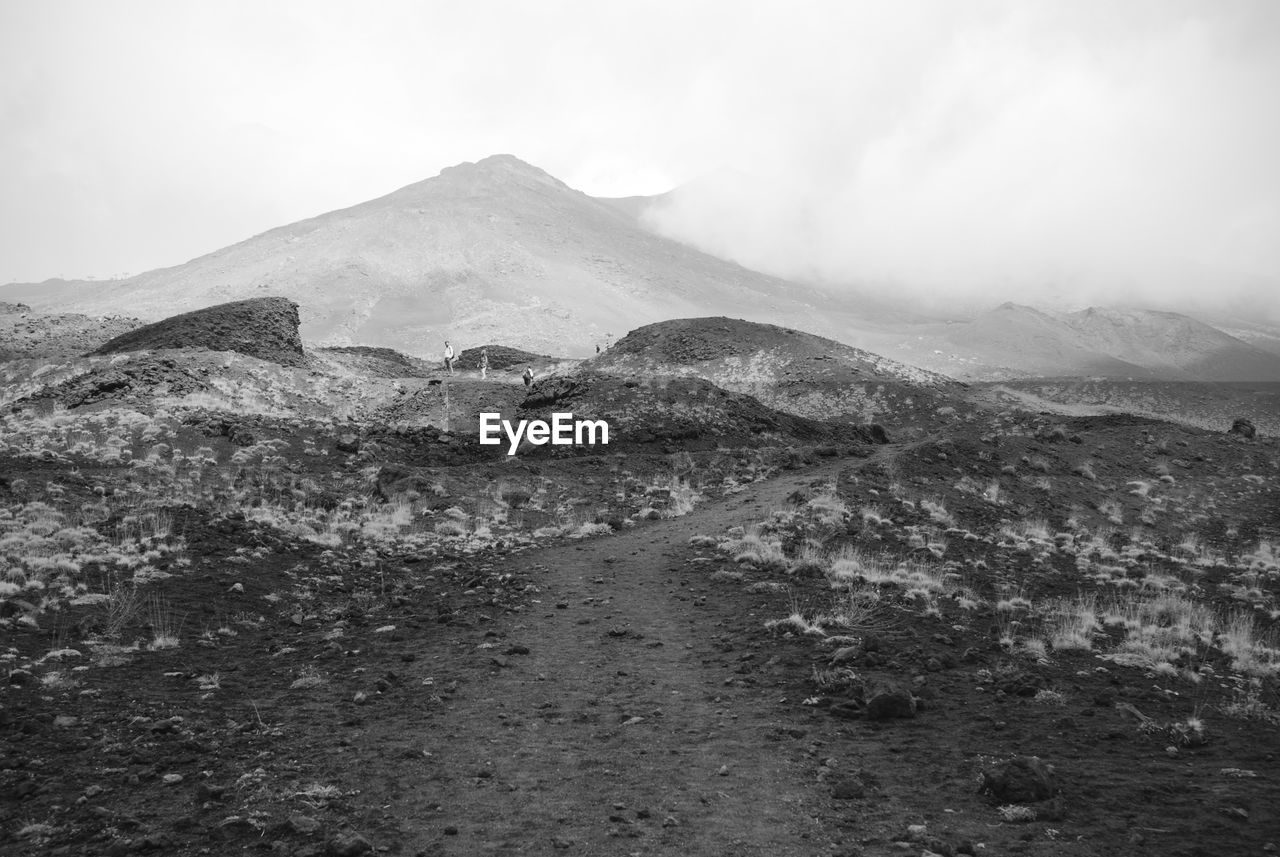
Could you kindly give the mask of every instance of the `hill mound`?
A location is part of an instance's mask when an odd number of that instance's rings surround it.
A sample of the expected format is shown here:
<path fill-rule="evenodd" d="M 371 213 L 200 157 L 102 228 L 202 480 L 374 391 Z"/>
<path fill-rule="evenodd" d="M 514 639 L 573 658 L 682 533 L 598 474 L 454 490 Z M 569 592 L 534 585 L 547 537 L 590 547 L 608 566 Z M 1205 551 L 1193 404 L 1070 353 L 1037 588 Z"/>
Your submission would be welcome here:
<path fill-rule="evenodd" d="M 193 347 L 216 351 L 232 351 L 287 366 L 300 366 L 304 363 L 297 304 L 283 297 L 263 297 L 223 304 L 178 315 L 137 329 L 110 340 L 92 353 L 98 355 L 147 350 Z"/>
<path fill-rule="evenodd" d="M 823 337 L 787 328 L 722 317 L 672 320 L 635 329 L 603 354 L 584 362 L 595 370 L 634 377 L 673 376 L 700 377 L 724 389 L 753 396 L 771 408 L 818 420 L 841 419 L 863 423 L 879 422 L 896 427 L 934 419 L 940 408 L 961 406 L 962 385 L 942 375 L 915 368 Z"/>
<path fill-rule="evenodd" d="M 536 382 L 520 406 L 520 416 L 546 418 L 554 412 L 571 412 L 576 418 L 605 419 L 612 429 L 611 448 L 624 449 L 655 444 L 671 447 L 668 451 L 701 451 L 724 447 L 768 445 L 875 444 L 884 439 L 869 427 L 842 425 L 791 414 L 767 406 L 754 397 L 723 389 L 704 379 L 693 377 L 648 377 L 636 380 L 588 370 L 569 376 L 555 376 Z"/>
<path fill-rule="evenodd" d="M 315 350 L 312 354 L 319 359 L 331 362 L 355 374 L 383 378 L 398 378 L 425 377 L 431 374 L 432 367 L 425 361 L 388 348 L 365 346 L 332 346 Z"/>
<path fill-rule="evenodd" d="M 31 358 L 66 358 L 82 354 L 87 347 L 95 347 L 141 326 L 143 322 L 137 319 L 117 317 L 94 317 L 78 314 L 47 314 L 36 311 L 24 304 L 0 302 L 0 360 Z"/>
<path fill-rule="evenodd" d="M 478 370 L 480 366 L 480 351 L 487 348 L 490 369 L 497 370 L 530 364 L 544 365 L 557 359 L 550 356 L 538 354 L 511 347 L 500 345 L 489 345 L 461 351 L 454 365 L 459 369 Z"/>

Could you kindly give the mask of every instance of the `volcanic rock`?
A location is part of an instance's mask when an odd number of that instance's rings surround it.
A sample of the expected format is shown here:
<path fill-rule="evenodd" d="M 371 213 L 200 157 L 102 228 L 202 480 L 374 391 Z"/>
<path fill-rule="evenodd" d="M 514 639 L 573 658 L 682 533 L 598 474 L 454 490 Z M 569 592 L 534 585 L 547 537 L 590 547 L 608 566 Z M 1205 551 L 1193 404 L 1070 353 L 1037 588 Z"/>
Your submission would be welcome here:
<path fill-rule="evenodd" d="M 1023 804 L 1048 800 L 1057 792 L 1057 785 L 1052 769 L 1037 757 L 1017 757 L 983 771 L 983 781 L 980 791 L 988 794 L 1005 803 Z"/>
<path fill-rule="evenodd" d="M 282 297 L 264 297 L 218 305 L 171 317 L 126 333 L 109 341 L 92 353 L 102 355 L 148 350 L 193 347 L 217 351 L 232 351 L 287 366 L 300 366 L 304 363 L 297 303 Z"/>
<path fill-rule="evenodd" d="M 1256 429 L 1252 421 L 1246 418 L 1237 418 L 1234 421 L 1229 433 L 1239 435 L 1247 439 L 1253 439 L 1256 434 Z"/>
<path fill-rule="evenodd" d="M 916 701 L 909 691 L 897 685 L 886 683 L 875 688 L 868 695 L 866 702 L 866 717 L 870 720 L 907 719 L 915 717 L 917 708 Z"/>

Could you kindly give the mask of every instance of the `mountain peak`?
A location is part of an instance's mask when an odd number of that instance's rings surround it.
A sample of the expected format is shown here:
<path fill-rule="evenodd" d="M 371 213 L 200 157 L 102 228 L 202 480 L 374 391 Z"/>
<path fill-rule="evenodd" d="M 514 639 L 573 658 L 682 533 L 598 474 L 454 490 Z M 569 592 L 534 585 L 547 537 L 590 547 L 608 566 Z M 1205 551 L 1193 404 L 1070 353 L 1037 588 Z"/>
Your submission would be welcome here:
<path fill-rule="evenodd" d="M 1028 313 L 1036 315 L 1042 315 L 1041 311 L 1032 306 L 1021 304 L 1011 301 L 1006 301 L 995 308 L 992 312 L 1007 312 Z"/>
<path fill-rule="evenodd" d="M 442 169 L 438 177 L 445 179 L 461 179 L 467 181 L 486 181 L 490 182 L 515 181 L 533 181 L 562 188 L 568 188 L 561 181 L 540 168 L 509 154 L 494 154 L 475 162 L 466 162 Z"/>
<path fill-rule="evenodd" d="M 474 166 L 493 168 L 521 169 L 544 172 L 538 168 L 511 154 L 503 153 L 497 153 L 483 158 L 476 162 Z"/>

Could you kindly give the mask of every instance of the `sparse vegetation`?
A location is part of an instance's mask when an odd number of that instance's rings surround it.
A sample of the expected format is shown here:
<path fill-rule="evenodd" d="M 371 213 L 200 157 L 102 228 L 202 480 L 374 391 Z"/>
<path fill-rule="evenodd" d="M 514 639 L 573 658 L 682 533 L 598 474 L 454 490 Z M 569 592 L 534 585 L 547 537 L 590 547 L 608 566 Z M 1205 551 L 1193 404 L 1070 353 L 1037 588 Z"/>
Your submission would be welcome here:
<path fill-rule="evenodd" d="M 452 380 L 449 432 L 440 425 L 442 394 L 423 377 L 342 377 L 334 367 L 357 365 L 329 354 L 314 370 L 266 365 L 242 354 L 189 354 L 71 358 L 38 371 L 7 364 L 0 421 L 0 628 L 10 697 L 39 718 L 10 755 L 27 765 L 0 770 L 0 788 L 44 780 L 53 758 L 73 767 L 26 796 L 0 847 L 48 849 L 85 841 L 124 853 L 157 832 L 115 828 L 131 795 L 144 794 L 168 823 L 191 815 L 200 835 L 163 828 L 175 851 L 270 842 L 329 851 L 329 833 L 370 824 L 394 851 L 399 839 L 389 813 L 404 783 L 529 793 L 514 771 L 531 760 L 496 752 L 489 739 L 535 727 L 602 750 L 614 772 L 623 742 L 654 736 L 725 753 L 717 735 L 815 760 L 813 782 L 854 802 L 885 794 L 912 796 L 888 811 L 915 824 L 954 807 L 952 825 L 1000 850 L 1048 832 L 1060 808 L 1049 800 L 977 796 L 969 777 L 979 753 L 1045 752 L 1070 769 L 1069 790 L 1093 767 L 1107 777 L 1107 800 L 1145 808 L 1151 828 L 1185 831 L 1184 820 L 1145 794 L 1157 765 L 1192 763 L 1187 802 L 1212 802 L 1205 781 L 1229 790 L 1228 806 L 1265 806 L 1275 791 L 1267 777 L 1197 771 L 1198 757 L 1236 759 L 1278 747 L 1280 534 L 1267 514 L 1280 469 L 1274 446 L 1119 418 L 1072 418 L 921 404 L 930 428 L 872 451 L 851 426 L 803 422 L 690 377 L 635 381 L 588 374 L 583 389 L 551 376 L 534 392 L 621 417 L 619 437 L 651 436 L 619 449 L 490 457 L 468 441 L 466 417 L 483 402 Z M 163 393 L 80 402 L 110 370 L 169 385 Z M 66 747 L 90 747 L 103 792 L 64 788 L 84 767 Z M 672 829 L 718 806 L 672 798 Z M 629 837 L 649 820 L 625 809 L 609 828 Z M 858 401 L 857 407 L 885 414 L 898 392 Z M 730 791 L 741 757 L 711 766 Z M 597 699 L 564 692 L 569 681 L 602 689 Z M 931 851 L 932 821 L 906 838 Z M 425 826 L 465 811 L 442 801 Z M 895 734 L 897 719 L 919 718 L 923 729 Z M 199 387 L 184 388 L 173 367 L 193 370 Z M 1104 813 L 1076 790 L 1065 804 Z M 907 783 L 927 769 L 932 792 Z M 1092 832 L 1087 812 L 1064 821 Z M 510 394 L 490 378 L 484 396 Z M 639 808 L 635 791 L 612 799 Z M 709 684 L 690 695 L 684 680 Z"/>

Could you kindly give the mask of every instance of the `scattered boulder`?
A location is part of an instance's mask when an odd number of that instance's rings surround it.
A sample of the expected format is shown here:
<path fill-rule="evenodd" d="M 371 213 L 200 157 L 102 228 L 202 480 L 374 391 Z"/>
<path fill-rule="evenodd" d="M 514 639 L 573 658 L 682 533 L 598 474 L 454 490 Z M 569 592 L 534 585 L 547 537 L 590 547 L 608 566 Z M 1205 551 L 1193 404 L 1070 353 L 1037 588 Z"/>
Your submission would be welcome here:
<path fill-rule="evenodd" d="M 995 689 L 1008 695 L 1029 698 L 1034 697 L 1038 692 L 1049 688 L 1049 683 L 1043 676 L 1017 668 L 1010 668 L 998 671 L 994 681 Z"/>
<path fill-rule="evenodd" d="M 916 701 L 910 691 L 896 684 L 886 683 L 877 686 L 868 693 L 866 700 L 866 719 L 873 720 L 908 719 L 916 717 L 917 706 Z"/>
<path fill-rule="evenodd" d="M 1254 439 L 1256 435 L 1256 428 L 1252 421 L 1246 418 L 1237 418 L 1234 421 L 1229 433 L 1239 435 L 1247 439 Z"/>
<path fill-rule="evenodd" d="M 866 785 L 858 776 L 849 776 L 836 781 L 832 787 L 832 796 L 836 799 L 845 800 L 858 799 L 864 797 L 867 791 Z"/>
<path fill-rule="evenodd" d="M 1057 785 L 1052 768 L 1036 757 L 1017 757 L 983 771 L 980 792 L 987 794 L 1006 804 L 1024 804 L 1049 800 L 1057 791 Z"/>
<path fill-rule="evenodd" d="M 345 831 L 337 834 L 328 841 L 327 852 L 331 857 L 358 857 L 373 850 L 372 844 L 364 837 L 352 831 Z"/>
<path fill-rule="evenodd" d="M 337 451 L 349 454 L 358 454 L 361 448 L 361 441 L 359 435 L 353 432 L 344 432 L 338 436 L 335 442 L 335 447 Z"/>

